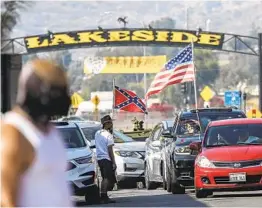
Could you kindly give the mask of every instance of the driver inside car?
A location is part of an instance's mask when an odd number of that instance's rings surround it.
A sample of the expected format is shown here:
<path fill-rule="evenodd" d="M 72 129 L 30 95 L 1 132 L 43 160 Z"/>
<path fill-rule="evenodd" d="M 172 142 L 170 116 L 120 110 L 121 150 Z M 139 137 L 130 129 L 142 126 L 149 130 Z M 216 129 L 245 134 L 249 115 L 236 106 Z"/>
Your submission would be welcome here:
<path fill-rule="evenodd" d="M 228 143 L 224 136 L 221 134 L 222 133 L 215 130 L 214 129 L 209 139 L 208 144 L 208 145 L 212 146 L 217 145 L 221 145 L 225 144 L 226 146 Z"/>

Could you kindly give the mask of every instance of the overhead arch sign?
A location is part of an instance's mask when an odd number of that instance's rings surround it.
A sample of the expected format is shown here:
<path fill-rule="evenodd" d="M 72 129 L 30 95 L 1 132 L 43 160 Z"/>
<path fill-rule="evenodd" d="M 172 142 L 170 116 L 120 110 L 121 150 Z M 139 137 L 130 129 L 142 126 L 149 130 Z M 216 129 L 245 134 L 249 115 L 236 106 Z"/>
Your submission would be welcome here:
<path fill-rule="evenodd" d="M 24 38 L 25 45 L 28 53 L 35 52 L 43 51 L 64 49 L 85 47 L 104 46 L 116 46 L 139 45 L 150 45 L 173 46 L 182 46 L 191 42 L 192 41 L 194 42 L 196 47 L 218 49 L 222 49 L 224 38 L 224 33 L 202 32 L 197 36 L 196 31 L 181 30 L 159 29 L 148 29 L 144 28 L 142 29 L 113 29 L 93 30 L 77 31 L 71 32 L 51 33 L 42 35 L 30 36 Z"/>

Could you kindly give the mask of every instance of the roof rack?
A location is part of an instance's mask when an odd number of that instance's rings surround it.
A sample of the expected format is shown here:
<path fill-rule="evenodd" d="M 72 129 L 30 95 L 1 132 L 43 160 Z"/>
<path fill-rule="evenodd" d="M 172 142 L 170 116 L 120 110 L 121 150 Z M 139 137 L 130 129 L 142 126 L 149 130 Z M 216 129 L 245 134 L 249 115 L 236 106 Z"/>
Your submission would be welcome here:
<path fill-rule="evenodd" d="M 70 124 L 66 121 L 50 121 L 56 126 L 65 126 Z"/>
<path fill-rule="evenodd" d="M 222 112 L 220 111 L 224 112 L 222 111 L 227 112 L 232 112 L 233 109 L 237 109 L 238 108 L 228 107 L 216 107 L 212 108 L 204 108 L 194 109 L 190 110 L 191 113 L 202 112 L 211 112 L 218 111 Z"/>

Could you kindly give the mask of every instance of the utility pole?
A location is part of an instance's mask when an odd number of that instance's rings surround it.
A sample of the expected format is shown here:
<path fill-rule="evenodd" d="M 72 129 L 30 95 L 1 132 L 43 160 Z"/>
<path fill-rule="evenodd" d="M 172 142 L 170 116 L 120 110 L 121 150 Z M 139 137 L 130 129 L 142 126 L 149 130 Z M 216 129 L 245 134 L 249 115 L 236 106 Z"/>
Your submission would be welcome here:
<path fill-rule="evenodd" d="M 262 111 L 262 33 L 260 33 L 258 34 L 259 38 L 258 44 L 259 50 L 259 109 L 261 113 Z"/>

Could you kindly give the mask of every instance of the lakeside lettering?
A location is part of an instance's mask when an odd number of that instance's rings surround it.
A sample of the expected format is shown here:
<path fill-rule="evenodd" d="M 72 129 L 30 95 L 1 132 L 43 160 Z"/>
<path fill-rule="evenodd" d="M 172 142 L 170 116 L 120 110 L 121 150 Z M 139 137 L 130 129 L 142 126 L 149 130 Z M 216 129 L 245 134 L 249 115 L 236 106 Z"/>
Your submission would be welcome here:
<path fill-rule="evenodd" d="M 117 43 L 118 45 L 122 43 L 125 44 L 149 43 L 158 44 L 165 44 L 169 45 L 176 44 L 183 44 L 193 42 L 201 46 L 208 46 L 216 48 L 221 48 L 222 46 L 224 35 L 217 33 L 208 33 L 202 32 L 198 37 L 194 31 L 186 31 L 164 30 L 144 30 L 140 29 L 138 30 L 108 30 L 102 31 L 98 30 L 74 32 L 58 33 L 54 33 L 51 38 L 47 35 L 42 35 L 27 37 L 24 38 L 25 43 L 28 50 L 33 49 L 42 49 L 63 46 L 67 47 L 81 45 L 89 46 L 98 45 L 107 45 Z"/>

